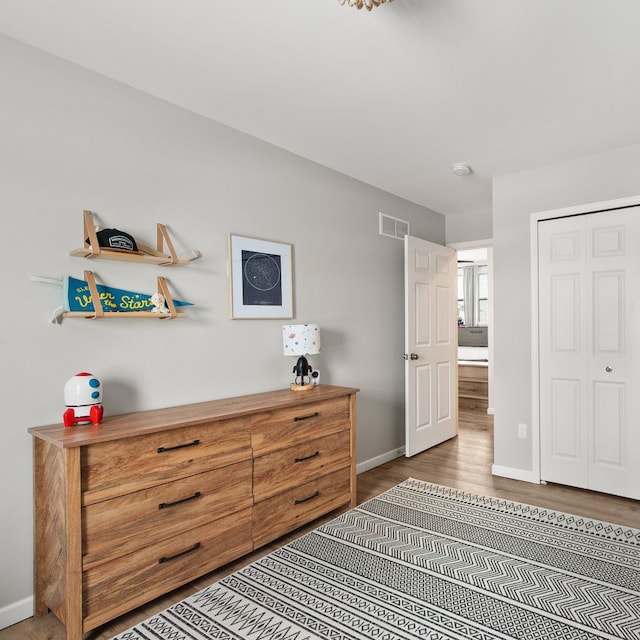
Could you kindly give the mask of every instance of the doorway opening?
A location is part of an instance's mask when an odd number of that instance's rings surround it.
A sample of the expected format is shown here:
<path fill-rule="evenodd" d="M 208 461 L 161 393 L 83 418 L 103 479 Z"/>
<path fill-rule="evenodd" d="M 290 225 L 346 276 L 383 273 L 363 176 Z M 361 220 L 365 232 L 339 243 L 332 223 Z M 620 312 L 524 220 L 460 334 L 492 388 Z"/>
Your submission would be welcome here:
<path fill-rule="evenodd" d="M 487 423 L 483 418 L 487 415 L 493 415 L 492 375 L 493 369 L 493 328 L 492 319 L 493 297 L 493 256 L 492 245 L 487 241 L 480 243 L 465 243 L 451 246 L 457 250 L 458 276 L 458 383 L 459 409 L 461 416 L 467 414 L 478 417 L 481 423 Z"/>

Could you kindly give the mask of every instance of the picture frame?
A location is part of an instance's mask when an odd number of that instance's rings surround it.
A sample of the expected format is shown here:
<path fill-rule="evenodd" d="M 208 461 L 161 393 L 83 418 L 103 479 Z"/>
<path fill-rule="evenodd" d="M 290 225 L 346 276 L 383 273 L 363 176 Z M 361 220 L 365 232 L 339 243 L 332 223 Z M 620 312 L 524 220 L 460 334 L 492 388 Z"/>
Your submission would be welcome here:
<path fill-rule="evenodd" d="M 293 317 L 292 252 L 292 246 L 288 244 L 229 234 L 229 270 L 230 310 L 232 319 L 262 319 L 266 318 L 289 319 Z"/>

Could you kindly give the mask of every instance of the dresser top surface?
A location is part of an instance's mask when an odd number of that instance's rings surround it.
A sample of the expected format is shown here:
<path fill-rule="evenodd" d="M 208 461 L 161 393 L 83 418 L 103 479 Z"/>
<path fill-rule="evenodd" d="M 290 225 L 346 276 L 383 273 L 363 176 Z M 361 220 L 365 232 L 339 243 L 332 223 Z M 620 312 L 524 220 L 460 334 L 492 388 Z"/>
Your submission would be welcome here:
<path fill-rule="evenodd" d="M 66 428 L 61 424 L 44 425 L 27 429 L 32 435 L 64 448 L 79 447 L 104 441 L 129 437 L 220 420 L 232 419 L 257 413 L 295 406 L 300 406 L 328 399 L 356 394 L 360 389 L 321 384 L 308 391 L 294 391 L 288 388 L 279 390 L 176 406 L 110 416 L 106 416 L 99 425 L 79 425 Z"/>

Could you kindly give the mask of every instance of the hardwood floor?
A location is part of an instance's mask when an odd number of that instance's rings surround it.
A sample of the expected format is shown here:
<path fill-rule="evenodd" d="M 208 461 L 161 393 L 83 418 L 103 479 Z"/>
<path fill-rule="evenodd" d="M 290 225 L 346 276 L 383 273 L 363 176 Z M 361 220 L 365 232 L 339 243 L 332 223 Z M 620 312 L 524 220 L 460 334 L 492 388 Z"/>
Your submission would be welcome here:
<path fill-rule="evenodd" d="M 460 413 L 459 436 L 412 458 L 399 458 L 358 475 L 358 501 L 362 502 L 401 482 L 409 477 L 470 491 L 474 493 L 496 496 L 607 521 L 640 528 L 640 502 L 558 485 L 539 485 L 491 476 L 493 458 L 493 422 L 491 417 L 480 412 L 466 411 Z M 87 640 L 105 640 L 234 571 L 320 524 L 320 520 L 268 546 L 199 579 L 172 593 L 126 615 L 88 634 Z M 0 640 L 65 640 L 64 626 L 50 613 L 45 617 L 31 618 L 0 631 Z"/>

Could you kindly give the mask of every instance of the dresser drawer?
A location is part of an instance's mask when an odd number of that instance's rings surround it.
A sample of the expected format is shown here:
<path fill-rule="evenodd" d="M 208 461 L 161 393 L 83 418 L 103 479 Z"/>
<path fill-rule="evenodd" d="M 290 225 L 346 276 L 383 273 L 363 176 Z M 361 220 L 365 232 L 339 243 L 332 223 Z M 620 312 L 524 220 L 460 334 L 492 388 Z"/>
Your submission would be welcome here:
<path fill-rule="evenodd" d="M 253 512 L 253 530 L 254 544 L 257 548 L 341 506 L 350 504 L 350 466 L 345 468 L 287 491 L 255 504 Z"/>
<path fill-rule="evenodd" d="M 488 380 L 488 366 L 464 365 L 458 365 L 458 374 L 459 380 L 481 380 L 487 382 Z"/>
<path fill-rule="evenodd" d="M 84 630 L 92 629 L 117 616 L 201 576 L 252 550 L 251 527 L 251 509 L 246 509 L 232 515 L 188 531 L 84 572 Z"/>
<path fill-rule="evenodd" d="M 274 410 L 255 414 L 252 418 L 252 444 L 255 455 L 261 455 L 273 450 L 298 444 L 314 438 L 349 429 L 350 425 L 350 401 L 348 396 L 307 404 L 299 406 Z"/>
<path fill-rule="evenodd" d="M 250 417 L 241 417 L 128 438 L 96 443 L 82 449 L 82 484 L 84 505 L 151 487 L 157 484 L 184 477 L 251 458 Z"/>
<path fill-rule="evenodd" d="M 83 566 L 85 570 L 105 561 L 124 555 L 177 534 L 188 528 L 193 528 L 226 515 L 252 507 L 252 466 L 250 460 L 153 487 L 90 505 L 82 508 L 84 546 L 83 553 Z"/>
<path fill-rule="evenodd" d="M 350 431 L 342 431 L 335 434 L 312 440 L 270 453 L 259 457 L 254 460 L 253 490 L 256 502 L 293 487 L 297 487 L 310 480 L 345 467 L 349 466 L 351 458 L 350 449 Z"/>

